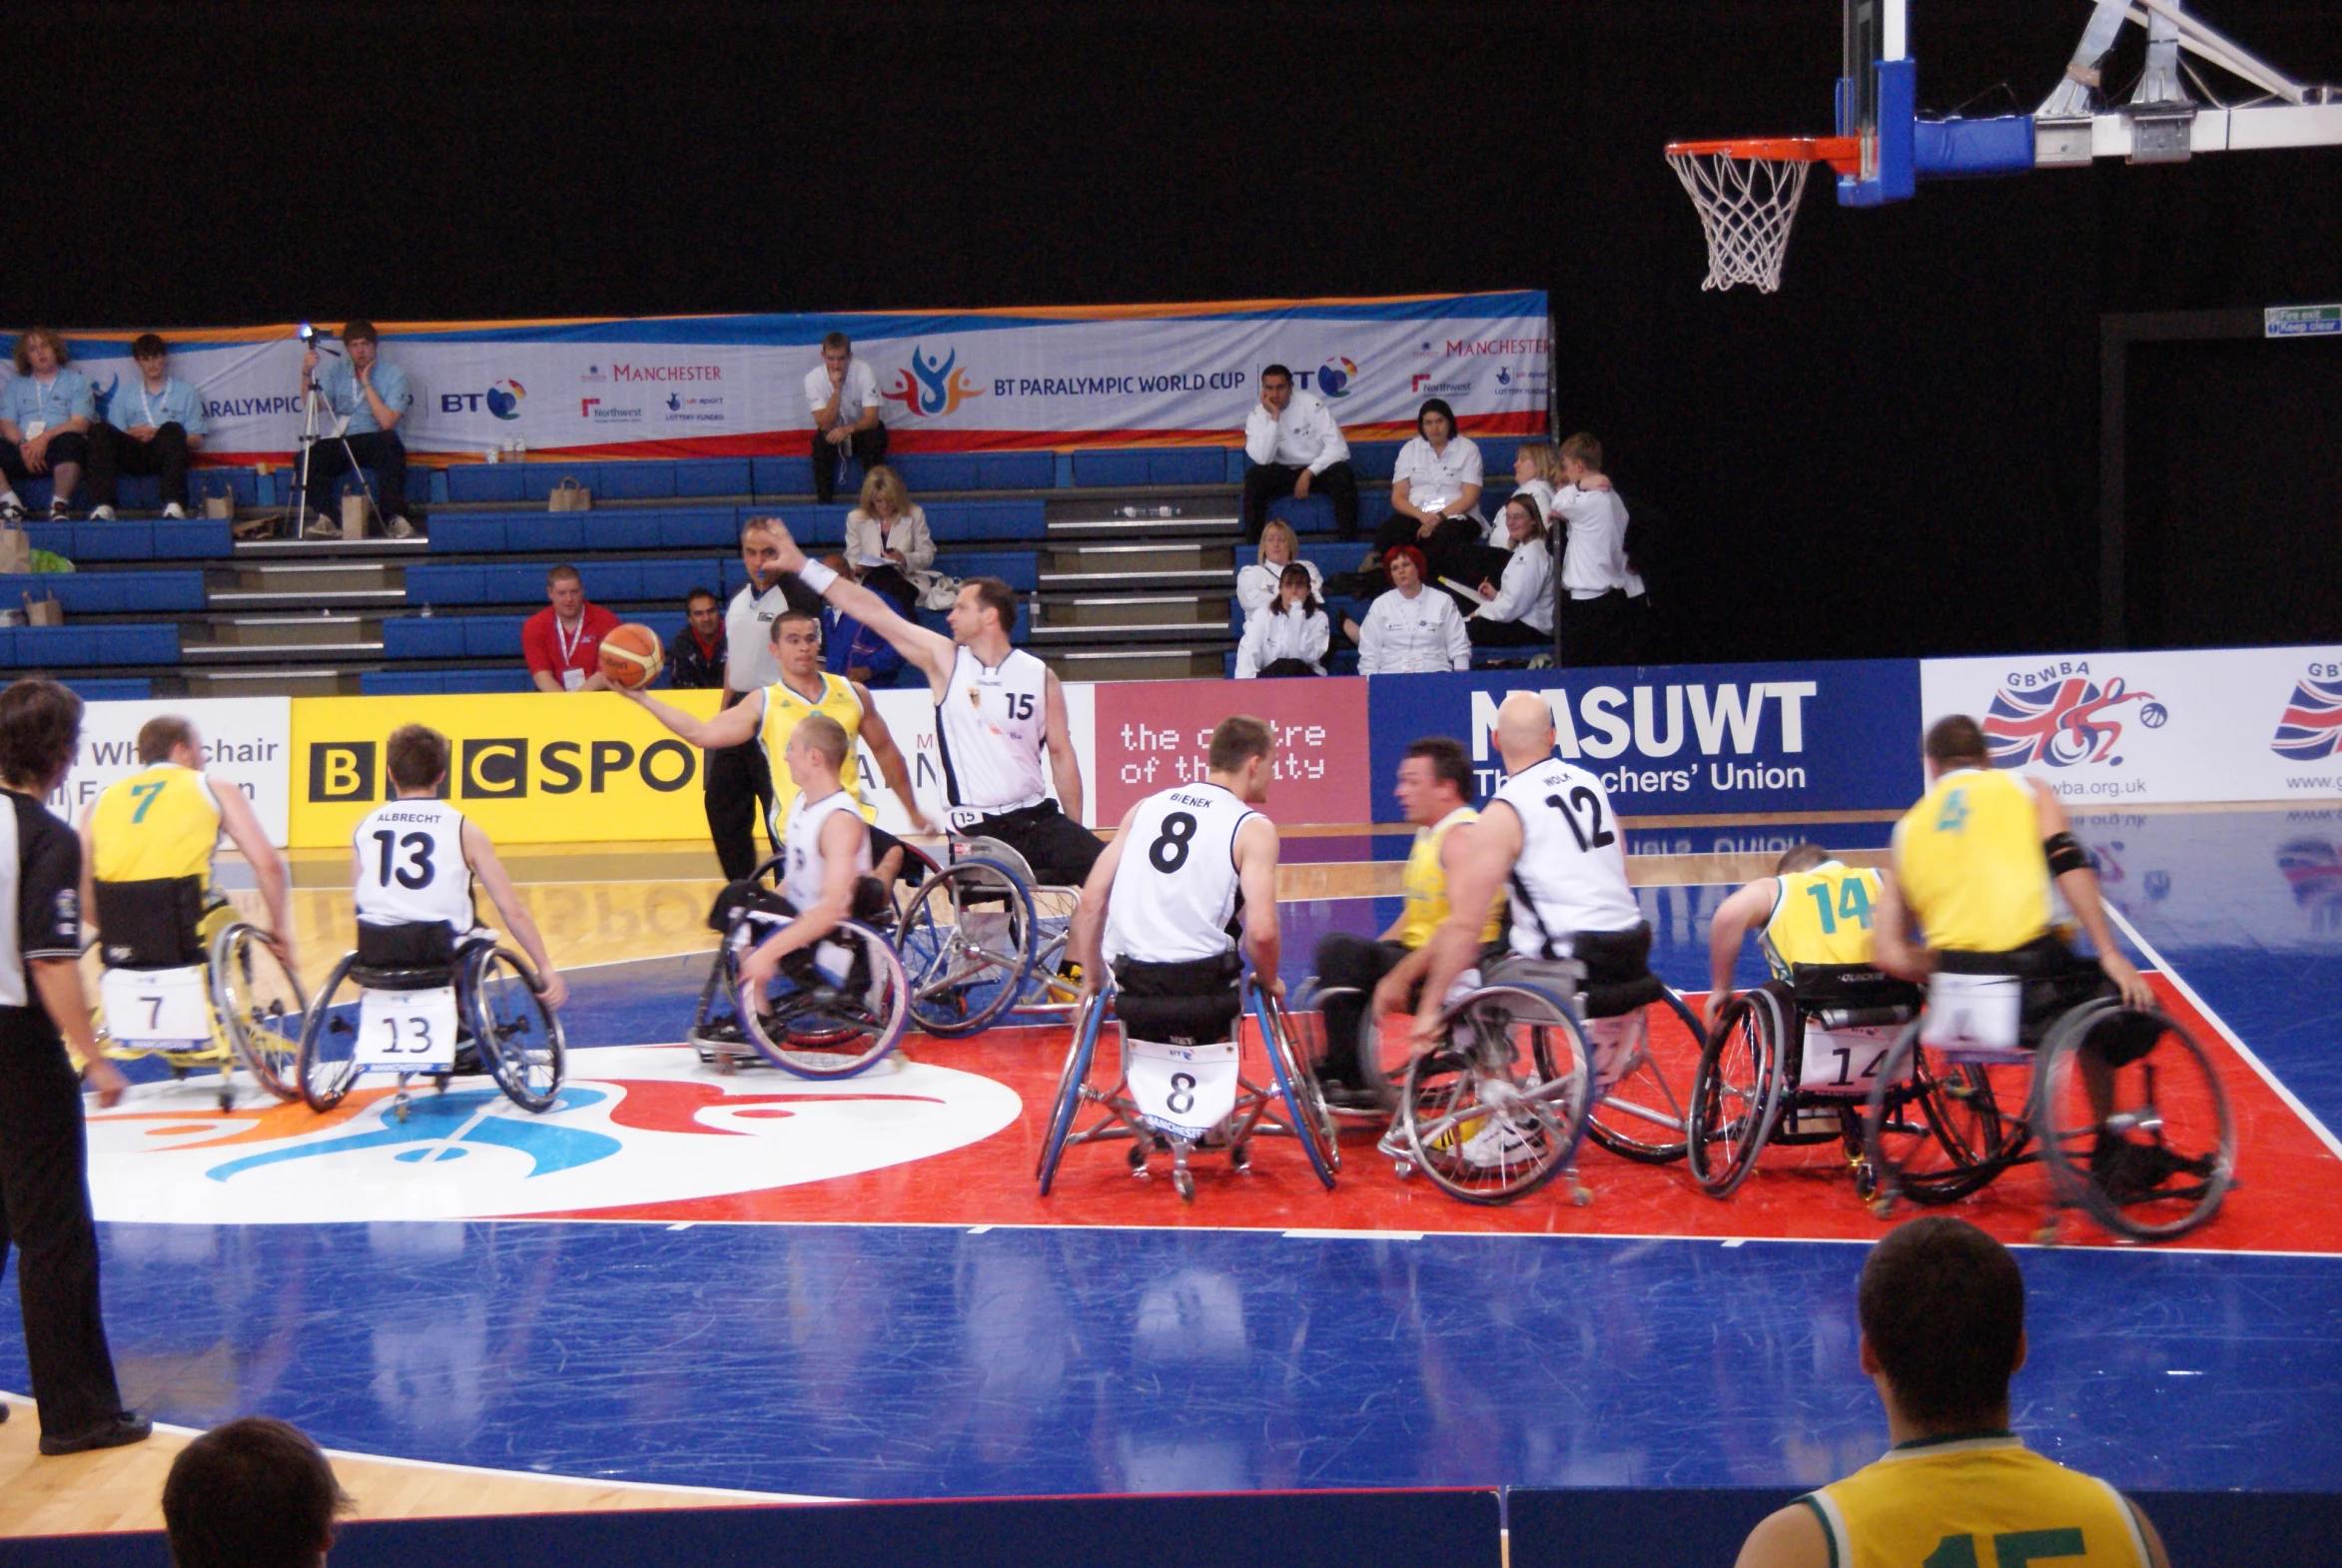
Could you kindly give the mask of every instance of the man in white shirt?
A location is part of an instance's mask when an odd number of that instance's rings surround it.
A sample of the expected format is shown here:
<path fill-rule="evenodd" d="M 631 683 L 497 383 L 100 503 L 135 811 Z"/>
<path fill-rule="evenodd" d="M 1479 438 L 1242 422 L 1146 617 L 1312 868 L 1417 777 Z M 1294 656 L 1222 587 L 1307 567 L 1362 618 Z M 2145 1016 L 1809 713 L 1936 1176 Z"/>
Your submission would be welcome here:
<path fill-rule="evenodd" d="M 1630 622 L 1630 593 L 1639 601 L 1644 588 L 1628 569 L 1624 544 L 1627 516 L 1625 505 L 1602 472 L 1602 447 L 1592 434 L 1580 431 L 1562 442 L 1561 457 L 1565 485 L 1556 493 L 1552 516 L 1565 531 L 1562 567 L 1562 654 L 1566 664 L 1578 667 L 1630 663 L 1635 640 Z"/>
<path fill-rule="evenodd" d="M 1469 670 L 1472 645 L 1462 617 L 1449 593 L 1425 588 L 1423 555 L 1412 546 L 1401 546 L 1389 551 L 1384 560 L 1394 586 L 1373 601 L 1355 635 L 1359 648 L 1358 672 L 1363 675 Z"/>
<path fill-rule="evenodd" d="M 1286 492 L 1299 500 L 1319 488 L 1331 499 L 1340 538 L 1348 540 L 1357 532 L 1358 495 L 1345 437 L 1323 399 L 1308 392 L 1295 392 L 1291 372 L 1282 365 L 1268 365 L 1260 375 L 1261 398 L 1247 414 L 1244 451 L 1253 465 L 1245 475 L 1241 515 L 1245 543 L 1259 541 L 1269 503 Z"/>
<path fill-rule="evenodd" d="M 838 469 L 848 451 L 862 462 L 866 473 L 886 460 L 888 441 L 876 377 L 869 365 L 855 358 L 847 335 L 833 332 L 822 341 L 822 365 L 805 376 L 804 391 L 814 427 L 810 449 L 817 502 L 829 505 L 834 499 Z"/>

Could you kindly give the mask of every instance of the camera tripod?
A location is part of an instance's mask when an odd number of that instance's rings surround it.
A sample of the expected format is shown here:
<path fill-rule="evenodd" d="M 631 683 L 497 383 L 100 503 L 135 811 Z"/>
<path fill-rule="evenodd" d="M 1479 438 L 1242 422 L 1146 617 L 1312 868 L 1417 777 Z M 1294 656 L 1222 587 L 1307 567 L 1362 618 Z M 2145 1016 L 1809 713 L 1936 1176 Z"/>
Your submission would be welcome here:
<path fill-rule="evenodd" d="M 305 538 L 312 514 L 308 498 L 314 450 L 319 442 L 329 440 L 340 445 L 367 501 L 370 518 L 377 527 L 385 522 L 372 486 L 347 437 L 347 419 L 332 413 L 318 377 L 324 368 L 322 360 L 314 370 L 304 373 L 310 383 L 303 397 L 305 411 L 296 505 L 288 515 L 291 538 Z M 338 514 L 330 519 L 339 532 L 340 519 Z M 334 353 L 319 346 L 318 351 L 322 355 Z"/>

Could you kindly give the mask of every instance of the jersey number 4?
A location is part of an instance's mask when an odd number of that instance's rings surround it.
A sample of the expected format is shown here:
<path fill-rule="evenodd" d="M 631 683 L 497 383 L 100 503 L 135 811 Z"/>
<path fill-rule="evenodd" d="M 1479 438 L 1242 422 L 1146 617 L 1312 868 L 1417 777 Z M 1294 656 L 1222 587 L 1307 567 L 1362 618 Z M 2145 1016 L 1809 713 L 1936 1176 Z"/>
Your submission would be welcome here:
<path fill-rule="evenodd" d="M 399 838 L 390 831 L 383 830 L 373 835 L 380 847 L 379 883 L 387 888 L 393 881 L 409 890 L 419 890 L 431 884 L 435 871 L 431 856 L 432 839 L 423 833 L 409 833 Z M 394 849 L 407 851 L 408 864 L 393 867 Z"/>
<path fill-rule="evenodd" d="M 1604 825 L 1601 799 L 1593 790 L 1581 785 L 1571 790 L 1566 800 L 1559 794 L 1546 797 L 1544 803 L 1562 814 L 1582 852 L 1614 844 L 1617 835 Z"/>

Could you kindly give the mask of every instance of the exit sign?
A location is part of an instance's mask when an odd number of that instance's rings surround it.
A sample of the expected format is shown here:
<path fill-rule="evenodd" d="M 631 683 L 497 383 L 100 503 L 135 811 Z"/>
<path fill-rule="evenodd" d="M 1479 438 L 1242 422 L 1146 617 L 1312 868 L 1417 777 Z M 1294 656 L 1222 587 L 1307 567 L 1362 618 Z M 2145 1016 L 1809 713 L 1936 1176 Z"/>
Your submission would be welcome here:
<path fill-rule="evenodd" d="M 2342 335 L 2342 304 L 2266 308 L 2264 314 L 2265 337 L 2272 338 L 2323 335 Z"/>

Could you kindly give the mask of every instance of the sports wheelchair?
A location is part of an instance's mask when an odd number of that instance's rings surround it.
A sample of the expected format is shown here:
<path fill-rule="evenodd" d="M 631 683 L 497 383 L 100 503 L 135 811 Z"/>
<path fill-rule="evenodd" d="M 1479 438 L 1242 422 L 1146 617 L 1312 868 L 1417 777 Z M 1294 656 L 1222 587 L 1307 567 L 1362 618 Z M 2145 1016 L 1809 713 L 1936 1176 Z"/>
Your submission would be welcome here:
<path fill-rule="evenodd" d="M 948 863 L 934 868 L 902 901 L 896 929 L 897 947 L 910 980 L 912 1015 L 928 1034 L 948 1038 L 972 1035 L 1012 1013 L 1070 1017 L 1078 1006 L 1079 984 L 1061 971 L 1080 888 L 1043 885 L 1021 853 L 996 838 L 953 836 L 947 842 Z"/>
<path fill-rule="evenodd" d="M 525 959 L 482 930 L 455 939 L 443 924 L 412 927 L 360 927 L 360 947 L 342 958 L 310 1007 L 299 1041 L 298 1080 L 303 1099 L 321 1115 L 338 1107 L 366 1071 L 394 1072 L 398 1086 L 392 1114 L 406 1119 L 411 1080 L 425 1077 L 443 1094 L 454 1075 L 485 1071 L 514 1105 L 535 1114 L 553 1107 L 565 1077 L 565 1048 L 562 1021 L 541 999 L 539 978 Z"/>
<path fill-rule="evenodd" d="M 161 1057 L 175 1081 L 207 1068 L 218 1071 L 217 1104 L 226 1113 L 237 1103 L 232 1071 L 240 1063 L 268 1093 L 285 1102 L 300 1097 L 295 1058 L 306 1001 L 300 983 L 269 946 L 270 934 L 240 918 L 225 898 L 206 895 L 191 877 L 166 883 L 98 883 L 96 900 L 101 935 L 91 948 L 100 960 L 96 1033 L 100 1048 L 114 1061 Z"/>
<path fill-rule="evenodd" d="M 1876 1189 L 1876 1174 L 1864 1156 L 1863 1110 L 1900 1030 L 1920 1014 L 1922 989 L 1865 965 L 1793 965 L 1791 975 L 1738 995 L 1725 1009 L 1700 1059 L 1692 1090 L 1688 1169 L 1709 1195 L 1726 1199 L 1747 1179 L 1765 1148 L 1842 1144 L 1865 1199 Z"/>
<path fill-rule="evenodd" d="M 2208 1055 L 2180 1024 L 2159 1009 L 2130 1012 L 2109 996 L 2095 966 L 2079 960 L 2056 972 L 2019 974 L 1937 973 L 1930 981 L 1926 1010 L 1897 1036 L 1871 1086 L 1863 1123 L 1863 1158 L 1875 1176 L 1874 1211 L 1885 1218 L 1902 1196 L 1924 1205 L 1952 1202 L 1978 1191 L 2015 1165 L 2045 1166 L 2053 1202 L 2036 1239 L 2053 1242 L 2063 1210 L 2077 1207 L 2121 1240 L 2156 1241 L 2180 1236 L 2213 1218 L 2234 1178 L 2235 1134 L 2225 1094 Z"/>
<path fill-rule="evenodd" d="M 1172 1185 L 1182 1200 L 1192 1201 L 1196 1187 L 1188 1161 L 1197 1149 L 1225 1149 L 1232 1170 L 1247 1171 L 1254 1136 L 1289 1136 L 1299 1142 L 1314 1176 L 1330 1191 L 1340 1166 L 1333 1122 L 1300 1056 L 1292 1021 L 1276 997 L 1248 976 L 1242 994 L 1250 1016 L 1238 1015 L 1224 1044 L 1189 1047 L 1134 1041 L 1117 1021 L 1121 1053 L 1110 1084 L 1103 1073 L 1093 1080 L 1098 1039 L 1114 1003 L 1104 990 L 1079 1011 L 1037 1171 L 1041 1194 L 1050 1194 L 1064 1151 L 1075 1146 L 1128 1140 L 1128 1162 L 1135 1176 L 1150 1177 L 1152 1155 L 1169 1152 Z M 1258 1043 L 1269 1066 L 1270 1083 L 1262 1088 L 1243 1076 L 1243 1048 L 1248 1038 Z M 1075 1130 L 1085 1104 L 1102 1113 L 1088 1128 Z"/>
<path fill-rule="evenodd" d="M 790 953 L 761 996 L 749 996 L 738 975 L 741 958 L 796 918 L 777 888 L 783 861 L 777 856 L 760 865 L 747 882 L 727 886 L 710 915 L 709 925 L 723 934 L 686 1038 L 704 1061 L 727 1075 L 742 1061 L 761 1061 L 797 1077 L 838 1080 L 865 1072 L 893 1051 L 908 1027 L 911 991 L 888 935 L 895 927 L 893 904 L 876 878 L 862 878 L 852 916 L 812 948 Z M 907 845 L 906 852 L 931 868 L 934 863 Z"/>

